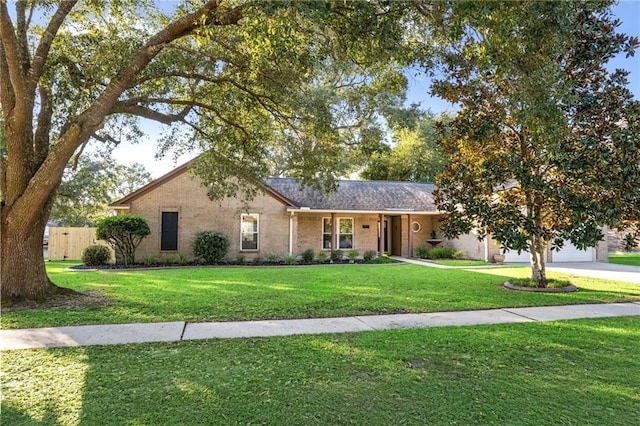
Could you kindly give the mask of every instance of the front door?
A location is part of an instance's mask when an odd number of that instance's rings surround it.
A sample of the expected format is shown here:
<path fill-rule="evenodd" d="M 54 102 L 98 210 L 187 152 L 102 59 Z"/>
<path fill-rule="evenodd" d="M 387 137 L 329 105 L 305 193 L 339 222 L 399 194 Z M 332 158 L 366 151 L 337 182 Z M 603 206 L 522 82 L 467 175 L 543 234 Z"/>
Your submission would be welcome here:
<path fill-rule="evenodd" d="M 395 216 L 391 218 L 391 228 L 390 232 L 391 236 L 391 255 L 400 256 L 402 255 L 402 225 L 401 216 Z"/>

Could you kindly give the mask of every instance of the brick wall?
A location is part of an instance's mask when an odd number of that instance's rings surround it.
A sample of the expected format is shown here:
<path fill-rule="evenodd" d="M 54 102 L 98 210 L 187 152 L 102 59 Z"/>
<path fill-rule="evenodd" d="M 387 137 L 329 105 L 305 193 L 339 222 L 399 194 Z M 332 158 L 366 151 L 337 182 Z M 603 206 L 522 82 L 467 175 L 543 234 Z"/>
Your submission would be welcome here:
<path fill-rule="evenodd" d="M 181 252 L 189 259 L 193 259 L 192 242 L 196 232 L 210 230 L 224 233 L 231 240 L 227 259 L 235 259 L 240 250 L 240 214 L 245 213 L 259 213 L 259 251 L 243 251 L 248 259 L 258 256 L 266 257 L 267 253 L 287 253 L 289 248 L 289 215 L 281 202 L 268 195 L 259 195 L 249 203 L 249 208 L 244 208 L 241 194 L 236 198 L 228 198 L 221 201 L 211 201 L 207 195 L 207 189 L 201 186 L 199 179 L 191 176 L 187 170 L 151 190 L 131 202 L 130 213 L 144 216 L 148 221 L 152 234 L 144 239 L 136 252 L 136 257 L 139 261 L 147 255 L 169 258 Z M 161 217 L 163 212 L 173 212 L 178 212 L 178 249 L 174 251 L 160 251 Z"/>

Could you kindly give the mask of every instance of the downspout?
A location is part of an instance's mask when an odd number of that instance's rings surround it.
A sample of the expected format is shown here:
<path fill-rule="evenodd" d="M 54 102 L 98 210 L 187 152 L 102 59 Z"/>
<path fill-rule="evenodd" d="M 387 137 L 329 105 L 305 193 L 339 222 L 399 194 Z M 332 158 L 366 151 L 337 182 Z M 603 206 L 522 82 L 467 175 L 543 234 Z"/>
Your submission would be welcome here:
<path fill-rule="evenodd" d="M 289 212 L 291 213 L 289 219 L 289 254 L 292 255 L 293 253 L 293 223 L 294 211 Z"/>

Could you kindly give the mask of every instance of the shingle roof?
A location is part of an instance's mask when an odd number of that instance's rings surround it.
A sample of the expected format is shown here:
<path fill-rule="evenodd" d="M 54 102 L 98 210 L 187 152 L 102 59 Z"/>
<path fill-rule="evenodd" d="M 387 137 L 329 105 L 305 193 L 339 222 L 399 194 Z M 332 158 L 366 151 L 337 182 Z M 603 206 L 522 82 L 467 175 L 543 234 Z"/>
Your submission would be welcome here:
<path fill-rule="evenodd" d="M 307 207 L 314 210 L 372 211 L 405 211 L 436 212 L 433 193 L 436 185 L 425 183 L 380 181 L 367 181 L 341 180 L 336 192 L 328 194 L 308 188 L 300 188 L 300 184 L 292 178 L 272 178 L 265 181 L 266 185 L 288 199 L 295 203 L 295 207 Z"/>

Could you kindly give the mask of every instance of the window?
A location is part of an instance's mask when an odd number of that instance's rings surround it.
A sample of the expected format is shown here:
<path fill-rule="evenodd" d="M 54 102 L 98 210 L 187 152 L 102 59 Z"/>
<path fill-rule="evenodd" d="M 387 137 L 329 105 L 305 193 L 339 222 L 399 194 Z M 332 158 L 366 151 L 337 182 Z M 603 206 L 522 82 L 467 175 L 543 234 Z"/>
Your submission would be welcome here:
<path fill-rule="evenodd" d="M 259 218 L 258 214 L 241 214 L 241 250 L 258 250 L 259 246 Z"/>
<path fill-rule="evenodd" d="M 161 235 L 161 251 L 176 251 L 178 248 L 178 212 L 162 212 Z"/>
<path fill-rule="evenodd" d="M 353 248 L 353 218 L 338 218 L 337 237 L 339 249 L 349 249 Z M 331 241 L 332 223 L 331 218 L 323 218 L 323 236 L 322 249 L 331 249 Z"/>

